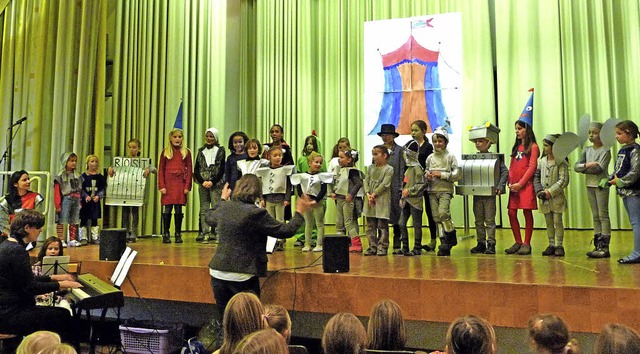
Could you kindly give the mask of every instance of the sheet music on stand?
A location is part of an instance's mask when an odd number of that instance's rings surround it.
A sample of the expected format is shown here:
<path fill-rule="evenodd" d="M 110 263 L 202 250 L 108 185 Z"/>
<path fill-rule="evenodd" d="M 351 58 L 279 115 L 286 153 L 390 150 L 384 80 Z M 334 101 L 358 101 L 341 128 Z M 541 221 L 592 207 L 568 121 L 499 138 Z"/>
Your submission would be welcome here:
<path fill-rule="evenodd" d="M 129 247 L 127 247 L 124 252 L 117 265 L 110 279 L 114 286 L 120 288 L 126 277 L 134 259 L 137 255 L 137 251 L 133 250 Z"/>
<path fill-rule="evenodd" d="M 270 236 L 268 236 L 267 239 L 266 248 L 266 252 L 270 254 L 272 254 L 273 253 L 277 243 L 278 239 L 274 237 Z"/>
<path fill-rule="evenodd" d="M 70 256 L 44 256 L 42 262 L 42 275 L 67 274 L 70 261 Z"/>

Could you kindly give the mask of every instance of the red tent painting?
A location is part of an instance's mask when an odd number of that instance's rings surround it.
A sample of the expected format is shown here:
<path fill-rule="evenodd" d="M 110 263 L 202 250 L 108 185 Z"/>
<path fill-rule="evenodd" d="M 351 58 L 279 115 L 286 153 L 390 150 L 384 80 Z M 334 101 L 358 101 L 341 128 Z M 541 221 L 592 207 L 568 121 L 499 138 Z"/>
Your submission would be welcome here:
<path fill-rule="evenodd" d="M 400 48 L 381 56 L 384 73 L 385 85 L 381 107 L 376 124 L 368 135 L 375 135 L 383 124 L 394 124 L 397 132 L 404 135 L 410 134 L 411 122 L 418 119 L 428 122 L 428 132 L 432 132 L 436 127 L 449 127 L 445 110 L 442 100 L 441 86 L 438 70 L 438 59 L 439 53 L 422 47 L 411 34 L 408 39 Z"/>

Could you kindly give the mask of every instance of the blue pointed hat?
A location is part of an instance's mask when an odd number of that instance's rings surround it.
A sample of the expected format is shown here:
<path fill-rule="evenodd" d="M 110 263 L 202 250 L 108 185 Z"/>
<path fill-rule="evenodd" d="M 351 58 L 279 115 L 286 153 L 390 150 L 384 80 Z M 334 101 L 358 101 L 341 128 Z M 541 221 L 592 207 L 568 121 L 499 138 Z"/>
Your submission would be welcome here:
<path fill-rule="evenodd" d="M 182 129 L 183 129 L 182 109 L 182 102 L 181 102 L 178 110 L 173 128 Z"/>
<path fill-rule="evenodd" d="M 521 121 L 527 124 L 532 127 L 533 125 L 533 107 L 534 89 L 532 88 L 528 91 L 531 92 L 531 95 L 520 116 L 519 115 L 518 121 Z"/>

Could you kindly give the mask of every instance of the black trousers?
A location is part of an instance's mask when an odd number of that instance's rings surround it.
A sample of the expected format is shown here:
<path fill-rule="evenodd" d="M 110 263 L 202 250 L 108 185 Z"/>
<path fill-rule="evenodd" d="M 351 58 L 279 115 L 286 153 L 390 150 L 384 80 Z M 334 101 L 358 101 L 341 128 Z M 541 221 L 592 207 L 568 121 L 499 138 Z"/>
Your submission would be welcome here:
<path fill-rule="evenodd" d="M 253 293 L 259 297 L 260 297 L 260 288 L 259 277 L 255 276 L 246 281 L 242 282 L 227 281 L 211 277 L 211 285 L 219 314 L 221 319 L 223 318 L 225 309 L 231 298 L 236 294 L 242 292 L 248 292 Z"/>
<path fill-rule="evenodd" d="M 9 316 L 4 316 L 0 322 L 0 332 L 13 334 L 21 336 L 26 336 L 36 331 L 43 330 L 51 331 L 59 334 L 64 342 L 75 344 L 79 334 L 79 327 L 76 319 L 73 318 L 68 310 L 63 308 L 50 306 L 34 306 L 17 311 Z"/>

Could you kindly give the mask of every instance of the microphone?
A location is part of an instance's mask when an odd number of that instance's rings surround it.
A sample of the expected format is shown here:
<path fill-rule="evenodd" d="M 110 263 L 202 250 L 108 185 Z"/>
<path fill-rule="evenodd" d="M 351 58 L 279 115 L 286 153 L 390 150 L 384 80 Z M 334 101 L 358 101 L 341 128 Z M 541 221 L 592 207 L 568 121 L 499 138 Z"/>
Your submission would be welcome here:
<path fill-rule="evenodd" d="M 12 124 L 7 130 L 8 130 L 16 126 L 21 124 L 28 119 L 27 118 L 26 116 L 24 117 L 23 117 Z"/>

